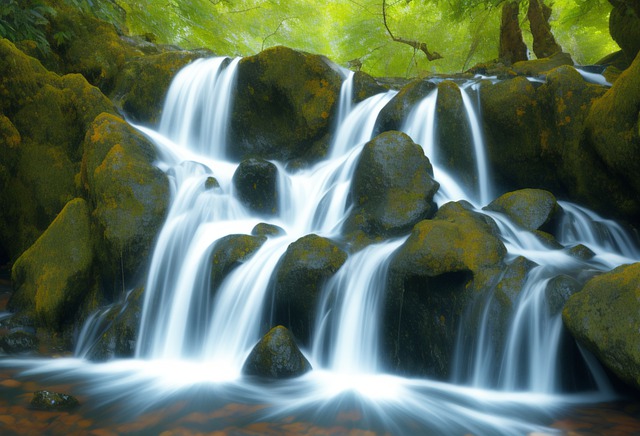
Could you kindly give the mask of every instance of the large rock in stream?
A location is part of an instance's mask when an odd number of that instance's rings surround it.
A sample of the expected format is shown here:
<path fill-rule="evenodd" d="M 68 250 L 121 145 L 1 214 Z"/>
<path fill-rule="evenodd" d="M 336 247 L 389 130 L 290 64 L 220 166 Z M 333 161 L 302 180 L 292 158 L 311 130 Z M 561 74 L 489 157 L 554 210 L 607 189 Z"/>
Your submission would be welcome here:
<path fill-rule="evenodd" d="M 608 368 L 621 379 L 635 388 L 640 390 L 640 262 L 630 265 L 623 265 L 610 272 L 599 275 L 588 281 L 581 291 L 571 296 L 565 306 L 563 313 L 563 321 L 573 336 L 590 351 Z"/>
<path fill-rule="evenodd" d="M 284 326 L 276 326 L 269 331 L 254 347 L 247 358 L 241 372 L 245 375 L 254 376 L 267 379 L 283 379 L 297 377 L 302 375 L 312 369 L 311 365 L 298 348 L 292 334 Z"/>

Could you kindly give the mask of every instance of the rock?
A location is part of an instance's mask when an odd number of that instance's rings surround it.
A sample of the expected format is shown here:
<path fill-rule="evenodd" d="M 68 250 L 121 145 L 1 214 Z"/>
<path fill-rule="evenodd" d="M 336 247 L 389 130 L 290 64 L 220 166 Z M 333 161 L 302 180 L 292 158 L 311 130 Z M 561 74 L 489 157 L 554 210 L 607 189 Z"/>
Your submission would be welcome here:
<path fill-rule="evenodd" d="M 266 236 L 258 236 L 242 235 L 228 235 L 216 241 L 212 250 L 211 257 L 211 286 L 212 294 L 216 292 L 219 285 L 230 272 L 253 255 L 264 243 L 267 239 Z"/>
<path fill-rule="evenodd" d="M 611 36 L 621 48 L 629 63 L 634 59 L 640 51 L 640 6 L 637 1 L 631 0 L 609 0 L 614 7 L 609 16 L 609 29 Z"/>
<path fill-rule="evenodd" d="M 386 365 L 402 373 L 446 379 L 450 376 L 450 370 L 463 315 L 468 305 L 476 296 L 493 288 L 499 280 L 506 249 L 496 235 L 495 223 L 487 217 L 471 210 L 469 205 L 462 203 L 448 203 L 439 210 L 433 220 L 423 220 L 414 227 L 408 239 L 393 255 L 389 269 L 389 284 L 383 318 L 383 335 Z"/>
<path fill-rule="evenodd" d="M 209 176 L 205 181 L 205 189 L 209 190 L 213 189 L 220 188 L 220 184 L 219 183 L 215 177 Z"/>
<path fill-rule="evenodd" d="M 546 299 L 550 314 L 553 316 L 561 313 L 566 303 L 570 297 L 581 289 L 582 285 L 575 279 L 566 275 L 560 275 L 549 280 L 545 289 Z"/>
<path fill-rule="evenodd" d="M 282 324 L 288 327 L 296 337 L 305 344 L 309 343 L 311 330 L 315 321 L 317 305 L 324 283 L 343 265 L 347 258 L 347 254 L 334 243 L 328 239 L 320 237 L 314 234 L 310 234 L 290 244 L 277 266 L 275 276 L 274 306 L 273 323 Z"/>
<path fill-rule="evenodd" d="M 155 148 L 149 141 L 122 119 L 108 114 L 100 114 L 91 125 L 85 136 L 81 180 L 94 208 L 93 215 L 100 229 L 96 244 L 103 269 L 114 275 L 132 277 L 141 265 L 148 257 L 157 233 L 163 223 L 169 200 L 169 186 L 167 176 L 152 163 L 156 160 Z"/>
<path fill-rule="evenodd" d="M 79 198 L 69 202 L 38 240 L 18 258 L 12 269 L 12 280 L 15 291 L 9 302 L 9 307 L 13 310 L 35 310 L 39 323 L 53 330 L 59 329 L 61 325 L 73 321 L 75 315 L 84 298 L 94 285 L 94 279 L 91 274 L 94 258 L 90 219 L 90 211 L 86 201 Z"/>
<path fill-rule="evenodd" d="M 242 371 L 244 375 L 253 376 L 269 379 L 286 379 L 300 376 L 313 369 L 311 365 L 298 348 L 292 335 L 284 326 L 276 326 L 269 331 L 256 345 L 252 350 L 244 363 Z"/>
<path fill-rule="evenodd" d="M 227 151 L 231 158 L 240 160 L 249 156 L 286 161 L 297 159 L 307 162 L 313 161 L 326 154 L 329 143 L 329 135 L 337 109 L 342 81 L 342 75 L 332 68 L 325 58 L 296 51 L 283 47 L 273 47 L 253 56 L 243 58 L 238 65 L 237 82 L 233 97 L 233 105 L 229 135 L 229 143 L 235 146 Z"/>
<path fill-rule="evenodd" d="M 33 396 L 30 402 L 31 407 L 38 410 L 53 411 L 67 411 L 79 407 L 80 403 L 76 398 L 70 395 L 44 390 L 33 392 Z"/>
<path fill-rule="evenodd" d="M 243 160 L 237 168 L 232 179 L 238 198 L 247 207 L 257 213 L 267 215 L 275 215 L 278 211 L 278 170 L 275 164 L 262 159 L 251 158 Z"/>
<path fill-rule="evenodd" d="M 400 130 L 404 121 L 409 115 L 416 105 L 426 96 L 436 89 L 436 85 L 431 82 L 424 80 L 417 80 L 411 82 L 403 87 L 398 93 L 380 112 L 376 124 L 376 131 L 379 133 L 392 130 Z"/>
<path fill-rule="evenodd" d="M 387 91 L 387 89 L 380 85 L 373 77 L 362 71 L 358 71 L 354 73 L 353 84 L 353 103 L 356 104 L 370 97 Z"/>
<path fill-rule="evenodd" d="M 532 76 L 541 76 L 560 66 L 567 65 L 571 66 L 574 65 L 573 61 L 568 53 L 559 52 L 546 58 L 531 60 L 517 62 L 512 65 L 512 69 L 519 75 Z"/>
<path fill-rule="evenodd" d="M 251 234 L 255 236 L 281 236 L 286 235 L 286 231 L 282 228 L 278 226 L 272 224 L 264 223 L 258 223 L 252 230 Z"/>
<path fill-rule="evenodd" d="M 23 329 L 16 329 L 4 334 L 0 333 L 0 347 L 6 354 L 20 354 L 37 351 L 39 342 L 36 335 Z"/>
<path fill-rule="evenodd" d="M 208 54 L 203 52 L 177 51 L 172 51 L 163 53 L 136 58 L 126 63 L 118 73 L 113 90 L 110 94 L 117 105 L 134 121 L 149 124 L 156 124 L 160 121 L 163 105 L 171 82 L 177 73 L 190 62 Z"/>
<path fill-rule="evenodd" d="M 568 254 L 577 259 L 585 261 L 592 259 L 596 255 L 591 249 L 587 247 L 582 244 L 579 244 L 569 248 L 567 251 Z"/>
<path fill-rule="evenodd" d="M 504 194 L 489 204 L 485 209 L 505 214 L 515 223 L 526 230 L 553 229 L 555 221 L 558 215 L 560 208 L 555 197 L 551 192 L 535 189 L 525 189 Z"/>
<path fill-rule="evenodd" d="M 640 303 L 638 283 L 640 283 L 640 262 L 630 265 L 623 265 L 610 272 L 599 275 L 588 281 L 580 292 L 576 293 L 569 298 L 563 311 L 563 322 L 576 340 L 594 354 L 602 363 L 622 380 L 636 389 L 640 389 L 640 320 Z"/>
<path fill-rule="evenodd" d="M 433 197 L 440 186 L 432 177 L 432 167 L 421 147 L 416 144 L 404 133 L 392 131 L 379 135 L 364 146 L 355 170 L 351 193 L 354 209 L 348 217 L 345 226 L 346 232 L 360 230 L 370 236 L 392 236 L 404 233 L 419 221 L 432 216 L 436 209 Z"/>

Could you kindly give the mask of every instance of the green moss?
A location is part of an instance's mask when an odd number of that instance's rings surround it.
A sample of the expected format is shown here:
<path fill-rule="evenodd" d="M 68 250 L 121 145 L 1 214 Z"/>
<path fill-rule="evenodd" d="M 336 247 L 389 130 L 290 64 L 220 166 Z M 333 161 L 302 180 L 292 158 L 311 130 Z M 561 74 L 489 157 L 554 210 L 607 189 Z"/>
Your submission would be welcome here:
<path fill-rule="evenodd" d="M 542 75 L 560 66 L 567 65 L 572 65 L 574 64 L 569 54 L 560 52 L 547 58 L 524 61 L 514 63 L 512 66 L 513 71 L 520 75 L 531 76 L 537 76 Z"/>
<path fill-rule="evenodd" d="M 214 246 L 211 255 L 211 289 L 212 293 L 216 292 L 219 285 L 226 276 L 235 268 L 252 256 L 267 240 L 266 236 L 234 235 L 228 235 L 217 241 Z"/>
<path fill-rule="evenodd" d="M 555 197 L 553 194 L 547 191 L 534 189 L 525 189 L 504 194 L 487 206 L 486 209 L 502 213 L 506 215 L 515 223 L 527 230 L 537 230 L 551 224 L 560 209 Z"/>

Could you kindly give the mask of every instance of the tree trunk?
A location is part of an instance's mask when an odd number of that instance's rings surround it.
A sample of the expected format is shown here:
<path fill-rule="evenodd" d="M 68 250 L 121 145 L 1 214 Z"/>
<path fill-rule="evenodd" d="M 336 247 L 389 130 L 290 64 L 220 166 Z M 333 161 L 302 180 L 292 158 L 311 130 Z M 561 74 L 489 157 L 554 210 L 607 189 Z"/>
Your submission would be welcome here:
<path fill-rule="evenodd" d="M 543 0 L 530 0 L 527 14 L 530 24 L 531 31 L 533 36 L 533 50 L 537 58 L 545 58 L 562 51 L 562 49 L 553 36 L 548 20 L 551 14 L 551 8 L 545 5 Z"/>
<path fill-rule="evenodd" d="M 517 1 L 508 1 L 503 4 L 500 32 L 499 58 L 509 64 L 520 61 L 527 60 L 527 48 L 524 42 L 521 29 L 519 23 L 519 5 Z"/>

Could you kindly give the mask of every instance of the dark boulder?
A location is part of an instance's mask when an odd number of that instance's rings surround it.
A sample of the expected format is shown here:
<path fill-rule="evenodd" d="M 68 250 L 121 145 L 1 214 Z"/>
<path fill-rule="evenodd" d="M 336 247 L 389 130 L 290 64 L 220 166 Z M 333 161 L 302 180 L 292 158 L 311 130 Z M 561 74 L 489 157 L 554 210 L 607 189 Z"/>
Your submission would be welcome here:
<path fill-rule="evenodd" d="M 406 134 L 390 130 L 378 136 L 364 146 L 356 167 L 351 192 L 354 207 L 345 224 L 346 232 L 362 231 L 369 236 L 392 236 L 404 233 L 421 220 L 432 216 L 437 208 L 432 199 L 440 185 L 432 178 L 432 167 L 421 147 L 413 142 Z"/>
<path fill-rule="evenodd" d="M 245 375 L 269 379 L 286 379 L 300 376 L 313 369 L 311 365 L 298 348 L 292 334 L 284 326 L 276 326 L 269 331 L 254 347 L 247 358 L 243 366 L 242 373 Z"/>
<path fill-rule="evenodd" d="M 235 171 L 232 181 L 238 197 L 241 202 L 247 207 L 255 212 L 266 215 L 275 215 L 278 211 L 278 170 L 275 164 L 262 159 L 250 158 L 242 161 Z"/>
<path fill-rule="evenodd" d="M 343 265 L 348 255 L 333 242 L 327 239 L 311 234 L 299 239 L 290 245 L 278 265 L 275 276 L 274 308 L 273 323 L 287 326 L 297 338 L 307 345 L 309 341 L 311 330 L 315 321 L 319 297 L 324 284 Z"/>
<path fill-rule="evenodd" d="M 415 80 L 404 86 L 380 112 L 376 125 L 376 131 L 380 133 L 391 130 L 400 130 L 403 123 L 417 104 L 426 96 L 436 89 L 436 84 L 425 80 Z"/>
<path fill-rule="evenodd" d="M 535 189 L 524 189 L 504 194 L 489 204 L 485 209 L 505 214 L 515 223 L 524 229 L 532 231 L 542 229 L 546 229 L 553 230 L 560 208 L 555 197 L 551 192 Z"/>
<path fill-rule="evenodd" d="M 212 250 L 211 257 L 211 290 L 214 294 L 220 284 L 231 271 L 252 256 L 264 243 L 267 239 L 266 236 L 238 235 L 228 235 L 216 241 Z"/>
<path fill-rule="evenodd" d="M 640 4 L 635 0 L 609 0 L 614 7 L 609 16 L 609 30 L 612 37 L 621 48 L 629 63 L 632 62 L 640 51 Z"/>
<path fill-rule="evenodd" d="M 278 226 L 272 224 L 264 223 L 259 223 L 252 229 L 251 234 L 255 236 L 282 236 L 286 234 L 286 231 L 282 228 Z"/>
<path fill-rule="evenodd" d="M 553 316 L 561 313 L 566 303 L 570 297 L 581 289 L 582 285 L 574 278 L 567 275 L 560 275 L 549 280 L 545 289 L 546 299 L 549 311 Z"/>
<path fill-rule="evenodd" d="M 0 349 L 9 354 L 22 354 L 37 351 L 39 343 L 37 336 L 32 332 L 22 329 L 13 329 L 5 333 L 0 331 Z"/>
<path fill-rule="evenodd" d="M 370 97 L 388 90 L 382 86 L 371 76 L 361 71 L 354 72 L 353 85 L 353 103 L 358 103 Z"/>

